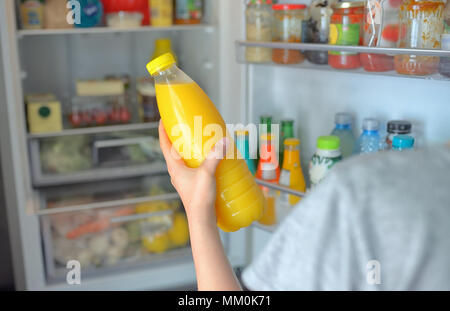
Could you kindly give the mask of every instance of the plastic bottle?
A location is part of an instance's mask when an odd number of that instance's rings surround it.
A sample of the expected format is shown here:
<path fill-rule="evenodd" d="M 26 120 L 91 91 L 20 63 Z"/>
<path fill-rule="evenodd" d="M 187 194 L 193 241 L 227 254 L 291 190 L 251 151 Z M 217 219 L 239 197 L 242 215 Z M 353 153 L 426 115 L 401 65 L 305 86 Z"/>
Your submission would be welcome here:
<path fill-rule="evenodd" d="M 309 167 L 309 173 L 310 179 L 312 186 L 317 185 L 320 181 L 324 179 L 333 166 L 342 159 L 340 148 L 340 141 L 339 137 L 335 136 L 322 136 L 317 139 L 317 149 L 310 162 Z"/>
<path fill-rule="evenodd" d="M 248 130 L 237 130 L 235 131 L 236 137 L 236 143 L 237 147 L 246 163 L 250 171 L 254 176 L 256 172 L 256 167 L 255 162 L 254 160 L 250 158 L 249 145 L 249 134 Z"/>
<path fill-rule="evenodd" d="M 347 113 L 337 113 L 335 116 L 335 127 L 331 134 L 340 138 L 340 142 L 342 157 L 344 158 L 348 157 L 352 154 L 355 147 L 356 139 L 352 130 L 351 124 L 352 122 L 352 116 Z"/>
<path fill-rule="evenodd" d="M 406 135 L 397 135 L 396 137 L 395 135 L 392 144 L 392 150 L 399 151 L 401 151 L 413 149 L 414 143 L 414 139 L 412 136 Z"/>
<path fill-rule="evenodd" d="M 281 136 L 279 150 L 279 157 L 280 163 L 283 163 L 284 155 L 284 143 L 285 139 L 294 137 L 294 133 L 293 126 L 294 121 L 292 120 L 282 120 L 281 123 Z"/>
<path fill-rule="evenodd" d="M 277 195 L 276 191 L 263 186 L 260 186 L 264 194 L 266 202 L 266 208 L 264 212 L 262 217 L 259 219 L 259 223 L 266 225 L 274 225 L 277 221 L 276 199 Z M 263 166 L 261 179 L 273 183 L 277 183 L 277 179 L 276 166 L 270 163 L 263 163 Z"/>
<path fill-rule="evenodd" d="M 299 150 L 300 141 L 295 138 L 287 138 L 284 142 L 284 157 L 281 174 L 280 175 L 279 184 L 286 186 L 298 191 L 302 192 L 306 192 L 306 185 L 302 169 L 300 163 L 300 148 Z M 281 200 L 286 200 L 287 197 L 290 205 L 294 205 L 298 203 L 301 198 L 296 196 L 291 195 L 287 196 L 285 193 L 281 193 Z"/>
<path fill-rule="evenodd" d="M 379 121 L 375 119 L 368 118 L 363 120 L 363 132 L 359 138 L 356 144 L 355 153 L 360 154 L 376 152 L 380 150 L 382 145 L 381 138 L 379 132 Z"/>
<path fill-rule="evenodd" d="M 174 147 L 182 157 L 187 166 L 194 168 L 200 166 L 212 148 L 225 134 L 233 141 L 226 129 L 224 121 L 213 103 L 199 86 L 175 65 L 175 58 L 170 54 L 165 54 L 147 64 L 147 69 L 154 79 L 159 111 L 168 136 Z M 237 158 L 237 150 L 233 142 L 227 157 L 220 162 L 216 171 L 216 181 L 217 197 L 215 205 L 218 226 L 228 233 L 250 225 L 254 221 L 259 220 L 263 214 L 265 207 L 265 202 L 263 194 L 250 172 L 244 160 Z"/>
<path fill-rule="evenodd" d="M 271 164 L 275 167 L 276 175 L 276 180 L 278 181 L 280 175 L 280 171 L 278 157 L 276 150 L 274 135 L 270 133 L 266 133 L 261 135 L 260 140 L 260 153 L 259 151 L 260 156 L 256 173 L 256 178 L 261 179 L 263 174 L 264 169 L 266 164 Z"/>

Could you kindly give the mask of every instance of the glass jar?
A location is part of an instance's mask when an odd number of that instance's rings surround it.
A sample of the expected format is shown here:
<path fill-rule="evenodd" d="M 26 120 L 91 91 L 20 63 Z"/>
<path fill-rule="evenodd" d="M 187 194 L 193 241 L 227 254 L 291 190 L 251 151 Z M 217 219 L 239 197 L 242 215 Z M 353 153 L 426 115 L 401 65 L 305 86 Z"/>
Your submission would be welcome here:
<path fill-rule="evenodd" d="M 248 41 L 261 42 L 270 42 L 272 39 L 272 8 L 271 10 L 272 0 L 251 0 L 248 5 L 245 13 L 246 17 L 246 38 Z M 247 47 L 245 53 L 246 61 L 250 62 L 263 63 L 271 61 L 272 53 L 271 49 L 259 47 Z"/>
<path fill-rule="evenodd" d="M 330 22 L 329 44 L 347 46 L 357 46 L 362 44 L 363 32 L 364 6 L 364 2 L 338 2 L 332 6 L 333 12 Z M 328 62 L 331 67 L 338 69 L 352 69 L 359 68 L 361 65 L 359 53 L 349 52 L 329 51 Z"/>
<path fill-rule="evenodd" d="M 412 125 L 411 122 L 407 121 L 397 120 L 392 120 L 394 121 L 389 121 L 387 125 L 387 134 L 385 144 L 385 149 L 389 150 L 392 149 L 392 142 L 395 136 L 398 135 L 407 135 L 411 134 L 412 129 Z"/>
<path fill-rule="evenodd" d="M 432 49 L 441 49 L 441 35 L 443 31 L 443 16 L 444 4 L 443 0 L 405 0 L 400 7 L 400 15 L 399 37 L 398 48 L 405 48 Z M 398 73 L 408 75 L 429 75 L 437 72 L 439 64 L 439 57 L 433 56 L 409 55 L 396 55 L 394 58 L 395 69 Z"/>
<path fill-rule="evenodd" d="M 202 18 L 203 14 L 203 0 L 175 0 L 175 24 L 197 24 L 201 23 Z"/>
<path fill-rule="evenodd" d="M 306 9 L 306 5 L 300 4 L 277 4 L 272 6 L 274 13 L 274 17 L 272 39 L 275 42 L 300 43 L 302 34 L 302 23 L 305 18 Z M 279 64 L 294 64 L 303 62 L 305 57 L 299 50 L 280 49 L 273 49 L 272 54 L 272 61 Z"/>
<path fill-rule="evenodd" d="M 336 0 L 316 0 L 311 3 L 309 10 L 309 17 L 307 23 L 307 27 L 306 42 L 311 43 L 319 43 L 328 44 L 330 19 L 333 12 L 332 5 L 338 1 Z M 318 64 L 328 64 L 328 51 L 306 51 L 305 54 L 307 58 L 311 63 Z"/>
<path fill-rule="evenodd" d="M 398 14 L 401 1 L 395 0 L 385 1 L 387 0 L 368 0 L 365 8 L 364 33 L 363 42 L 364 46 L 393 48 L 397 46 L 399 21 Z M 371 72 L 380 72 L 389 71 L 394 69 L 394 64 L 393 57 L 385 54 L 378 54 L 360 53 L 360 59 L 364 70 Z"/>

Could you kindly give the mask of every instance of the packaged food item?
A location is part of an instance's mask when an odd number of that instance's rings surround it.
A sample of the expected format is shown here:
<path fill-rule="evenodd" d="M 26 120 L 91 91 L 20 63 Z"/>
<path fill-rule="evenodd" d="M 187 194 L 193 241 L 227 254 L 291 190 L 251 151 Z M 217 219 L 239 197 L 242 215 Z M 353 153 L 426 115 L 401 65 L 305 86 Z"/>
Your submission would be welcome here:
<path fill-rule="evenodd" d="M 347 113 L 337 113 L 335 116 L 335 127 L 331 134 L 331 135 L 336 136 L 340 138 L 341 153 L 343 158 L 349 157 L 353 152 L 355 145 L 356 139 L 353 132 L 351 124 L 352 124 L 352 116 Z"/>
<path fill-rule="evenodd" d="M 106 15 L 107 22 L 107 26 L 113 28 L 125 29 L 130 28 L 135 28 L 140 27 L 143 19 L 143 15 L 141 13 L 137 12 L 131 12 L 119 11 L 121 12 L 114 13 L 110 13 Z"/>
<path fill-rule="evenodd" d="M 317 139 L 317 149 L 311 160 L 309 164 L 309 171 L 310 179 L 312 186 L 317 185 L 320 181 L 324 179 L 333 166 L 342 159 L 340 148 L 340 139 L 336 136 L 322 136 Z"/>
<path fill-rule="evenodd" d="M 173 0 L 149 0 L 150 5 L 151 19 L 151 26 L 163 27 L 170 26 L 173 24 Z"/>
<path fill-rule="evenodd" d="M 283 163 L 284 149 L 284 143 L 285 139 L 294 137 L 294 130 L 293 126 L 294 120 L 289 119 L 287 120 L 282 120 L 281 123 L 281 135 L 279 145 L 279 155 L 280 163 Z"/>
<path fill-rule="evenodd" d="M 255 162 L 250 156 L 249 147 L 249 131 L 247 130 L 239 130 L 235 131 L 236 140 L 236 144 L 239 151 L 242 157 L 245 161 L 252 175 L 255 175 L 256 171 L 256 167 Z"/>
<path fill-rule="evenodd" d="M 45 28 L 50 29 L 64 29 L 73 28 L 73 25 L 68 23 L 66 18 L 69 11 L 66 5 L 66 1 L 54 0 L 46 0 L 44 9 L 45 21 Z"/>
<path fill-rule="evenodd" d="M 175 60 L 171 54 L 165 54 L 150 62 L 146 67 L 155 80 L 156 92 L 160 114 L 170 140 L 180 142 L 174 146 L 189 167 L 199 167 L 214 145 L 226 135 L 234 145 L 234 139 L 227 132 L 225 124 L 222 118 L 213 103 L 199 86 L 175 65 Z M 237 148 L 230 148 L 233 152 L 220 162 L 216 171 L 217 200 L 215 205 L 218 225 L 224 232 L 236 231 L 251 224 L 262 216 L 265 204 L 264 197 L 260 189 L 257 185 L 244 160 L 237 158 Z M 202 117 L 202 138 L 201 142 L 192 139 L 194 135 L 194 124 L 198 117 Z M 180 124 L 186 125 L 185 130 L 176 132 L 171 130 Z M 211 133 L 203 130 L 209 125 L 217 129 Z M 184 146 L 193 146 L 188 149 Z M 220 129 L 220 133 L 216 133 Z"/>
<path fill-rule="evenodd" d="M 44 6 L 45 8 L 44 0 L 21 0 L 20 8 L 22 28 L 25 29 L 42 29 L 44 26 Z"/>
<path fill-rule="evenodd" d="M 329 44 L 335 45 L 352 46 L 356 46 L 361 45 L 363 36 L 364 4 L 364 2 L 352 2 L 347 1 L 343 2 L 337 2 L 332 6 L 333 12 L 330 23 Z M 338 69 L 352 69 L 359 68 L 361 65 L 360 59 L 358 53 L 350 52 L 329 51 L 328 63 L 332 67 Z"/>
<path fill-rule="evenodd" d="M 413 149 L 414 145 L 414 139 L 412 136 L 406 135 L 398 135 L 394 137 L 392 144 L 392 150 L 398 151 L 402 151 L 409 150 Z"/>
<path fill-rule="evenodd" d="M 300 141 L 295 138 L 287 138 L 284 142 L 284 155 L 283 164 L 279 181 L 279 184 L 289 187 L 292 189 L 302 192 L 306 192 L 306 185 L 303 173 L 300 162 Z M 295 205 L 299 202 L 301 198 L 293 195 L 288 195 L 284 193 L 280 193 L 280 200 L 288 201 L 291 206 Z"/>
<path fill-rule="evenodd" d="M 272 7 L 274 11 L 272 41 L 277 42 L 300 43 L 302 34 L 302 23 L 305 19 L 306 13 L 306 5 L 300 4 L 274 4 Z M 295 64 L 303 62 L 305 57 L 299 50 L 278 49 L 273 49 L 272 54 L 272 61 L 279 64 Z"/>
<path fill-rule="evenodd" d="M 357 141 L 355 148 L 356 154 L 361 154 L 377 152 L 382 149 L 382 143 L 381 138 L 379 132 L 379 121 L 375 119 L 369 118 L 363 119 L 363 125 L 362 127 L 363 131 L 361 135 Z"/>
<path fill-rule="evenodd" d="M 450 57 L 441 57 L 440 59 L 440 63 L 439 70 L 440 74 L 447 77 L 450 77 Z M 442 50 L 445 50 L 450 51 L 450 33 L 446 34 L 441 35 L 442 46 Z"/>
<path fill-rule="evenodd" d="M 76 80 L 76 90 L 78 96 L 106 96 L 123 95 L 125 92 L 125 85 L 121 79 L 100 79 L 96 80 Z"/>
<path fill-rule="evenodd" d="M 75 27 L 86 28 L 100 26 L 102 21 L 103 13 L 103 6 L 100 0 L 78 0 L 81 10 L 81 23 L 75 23 Z"/>
<path fill-rule="evenodd" d="M 62 117 L 61 104 L 56 98 L 53 94 L 34 94 L 26 96 L 27 112 L 28 124 L 30 133 L 36 133 L 57 132 L 63 129 L 62 121 Z"/>
<path fill-rule="evenodd" d="M 392 120 L 394 121 L 389 121 L 387 124 L 387 131 L 386 142 L 385 140 L 386 146 L 384 147 L 388 150 L 392 148 L 392 142 L 394 137 L 398 135 L 405 135 L 410 134 L 412 130 L 412 126 L 411 122 L 407 121 L 399 120 Z"/>
<path fill-rule="evenodd" d="M 203 14 L 203 0 L 175 0 L 175 24 L 197 24 L 201 23 L 202 18 Z"/>
<path fill-rule="evenodd" d="M 396 47 L 398 39 L 398 33 L 399 21 L 398 14 L 401 1 L 370 0 L 366 2 L 365 13 L 366 17 L 364 20 L 364 38 L 363 42 L 364 46 L 379 47 L 387 47 L 391 48 Z M 363 68 L 367 71 L 380 72 L 393 70 L 394 66 L 393 57 L 385 54 L 377 54 L 361 53 L 360 57 Z"/>
<path fill-rule="evenodd" d="M 332 5 L 338 1 L 336 0 L 314 0 L 309 7 L 309 17 L 307 21 L 306 42 L 311 43 L 319 43 L 328 44 L 329 36 L 330 19 L 333 12 Z M 316 64 L 328 64 L 328 51 L 305 51 L 305 55 L 310 62 Z"/>
<path fill-rule="evenodd" d="M 153 79 L 149 78 L 142 78 L 138 80 L 137 88 L 138 94 L 139 115 L 142 122 L 156 122 L 160 120 L 160 116 L 157 104 L 156 96 L 156 92 Z"/>
<path fill-rule="evenodd" d="M 272 41 L 272 0 L 253 0 L 248 3 L 247 8 L 245 13 L 246 17 L 246 38 L 248 41 L 261 42 L 268 42 Z M 247 47 L 245 51 L 246 61 L 260 63 L 270 62 L 272 58 L 272 50 L 268 48 L 256 47 Z"/>
<path fill-rule="evenodd" d="M 443 0 L 405 0 L 400 7 L 400 18 L 399 37 L 398 48 L 441 49 L 441 35 L 443 31 L 443 18 L 444 4 Z M 439 57 L 434 56 L 412 55 L 395 55 L 394 62 L 395 69 L 398 73 L 408 75 L 429 75 L 437 72 L 439 67 Z"/>
<path fill-rule="evenodd" d="M 155 40 L 155 46 L 154 51 L 150 59 L 151 60 L 152 60 L 162 55 L 170 52 L 175 59 L 177 62 L 177 58 L 175 53 L 172 49 L 171 39 L 167 38 L 160 38 Z"/>
<path fill-rule="evenodd" d="M 260 156 L 255 177 L 261 179 L 264 172 L 264 167 L 267 167 L 267 164 L 271 164 L 274 168 L 276 173 L 276 181 L 278 181 L 280 174 L 280 170 L 277 150 L 276 150 L 278 142 L 276 142 L 275 135 L 270 133 L 260 134 L 259 153 Z"/>
<path fill-rule="evenodd" d="M 140 13 L 143 17 L 141 25 L 149 25 L 150 17 L 149 0 L 102 0 L 105 15 L 108 16 L 109 14 L 122 12 L 131 13 Z"/>
<path fill-rule="evenodd" d="M 266 208 L 262 216 L 258 222 L 264 225 L 270 226 L 276 224 L 277 220 L 277 212 L 276 199 L 277 195 L 276 191 L 267 187 L 261 186 L 266 202 Z M 273 183 L 277 183 L 277 177 L 276 168 L 273 164 L 269 163 L 264 163 L 263 166 L 261 179 L 265 180 L 265 181 Z"/>

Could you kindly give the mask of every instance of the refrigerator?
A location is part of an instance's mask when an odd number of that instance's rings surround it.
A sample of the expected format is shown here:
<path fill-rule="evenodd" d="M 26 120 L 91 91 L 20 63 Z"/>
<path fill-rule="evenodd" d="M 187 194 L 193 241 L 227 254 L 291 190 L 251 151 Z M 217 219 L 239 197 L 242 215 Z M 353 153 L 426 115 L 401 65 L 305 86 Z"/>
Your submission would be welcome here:
<path fill-rule="evenodd" d="M 439 75 L 424 77 L 399 75 L 395 73 L 368 73 L 361 69 L 345 71 L 304 63 L 297 65 L 256 64 L 245 61 L 245 49 L 256 44 L 245 40 L 245 0 L 204 0 L 204 19 L 200 25 L 182 25 L 117 29 L 107 27 L 29 30 L 21 29 L 17 1 L 7 0 L 0 3 L 1 66 L 5 91 L 0 113 L 1 157 L 16 288 L 26 290 L 152 290 L 185 288 L 195 283 L 195 274 L 189 244 L 174 248 L 152 245 L 149 253 L 142 253 L 146 227 L 158 224 L 174 213 L 182 212 L 178 196 L 171 186 L 164 162 L 155 152 L 158 122 L 134 122 L 118 125 L 72 128 L 65 117 L 63 130 L 36 134 L 29 131 L 26 100 L 29 94 L 53 93 L 60 103 L 64 114 L 76 95 L 76 80 L 126 74 L 131 77 L 130 88 L 136 89 L 136 79 L 147 75 L 145 67 L 154 48 L 155 38 L 170 38 L 181 68 L 203 88 L 217 106 L 227 124 L 258 124 L 260 115 L 271 115 L 276 123 L 284 119 L 294 119 L 294 135 L 300 139 L 301 164 L 306 176 L 309 161 L 314 153 L 316 137 L 330 133 L 333 128 L 335 113 L 343 111 L 352 113 L 355 134 L 359 133 L 363 118 L 371 117 L 379 119 L 385 128 L 386 120 L 405 119 L 412 121 L 418 148 L 450 140 L 449 107 L 450 89 L 449 80 Z M 245 268 L 260 254 L 276 228 L 256 225 L 231 233 L 220 233 L 228 257 L 233 267 L 239 269 Z M 74 285 L 66 280 L 71 267 L 64 264 L 72 255 L 82 260 L 81 283 Z M 106 218 L 108 225 L 81 233 L 72 226 L 89 221 L 103 224 Z M 123 153 L 130 146 L 146 156 L 109 159 L 108 154 Z M 265 42 L 259 47 L 309 49 L 308 44 L 293 45 Z M 77 167 L 62 157 L 58 163 L 53 155 L 68 151 L 81 164 Z M 119 250 L 116 246 L 122 243 L 123 232 L 127 232 L 127 248 Z M 450 52 L 438 50 L 433 55 L 450 58 Z M 306 1 L 293 2 L 310 4 Z"/>

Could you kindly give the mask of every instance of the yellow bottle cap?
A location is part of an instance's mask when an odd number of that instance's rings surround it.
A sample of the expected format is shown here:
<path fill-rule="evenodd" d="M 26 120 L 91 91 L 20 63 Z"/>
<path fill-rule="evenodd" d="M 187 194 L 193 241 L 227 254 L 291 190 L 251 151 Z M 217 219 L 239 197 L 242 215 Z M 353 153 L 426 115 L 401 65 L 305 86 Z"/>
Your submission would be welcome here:
<path fill-rule="evenodd" d="M 148 71 L 151 75 L 153 75 L 159 71 L 164 70 L 168 68 L 172 65 L 176 63 L 175 59 L 171 53 L 166 53 L 149 62 L 146 67 Z"/>
<path fill-rule="evenodd" d="M 296 146 L 300 144 L 300 143 L 299 139 L 295 138 L 288 138 L 284 140 L 285 147 L 286 146 Z"/>
<path fill-rule="evenodd" d="M 249 133 L 249 131 L 245 129 L 237 129 L 239 130 L 235 130 L 235 134 L 238 136 L 242 136 L 250 134 Z"/>

